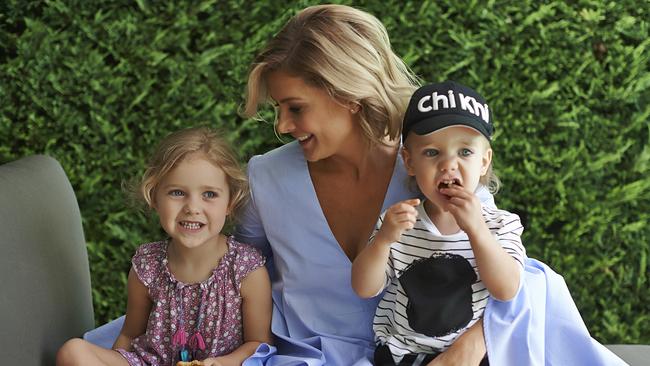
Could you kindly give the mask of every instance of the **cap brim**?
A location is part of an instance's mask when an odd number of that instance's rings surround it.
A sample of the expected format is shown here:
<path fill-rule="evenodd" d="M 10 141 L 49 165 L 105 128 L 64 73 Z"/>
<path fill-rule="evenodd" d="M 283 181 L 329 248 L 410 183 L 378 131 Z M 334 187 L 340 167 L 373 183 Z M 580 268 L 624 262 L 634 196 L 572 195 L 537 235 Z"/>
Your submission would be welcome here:
<path fill-rule="evenodd" d="M 474 118 L 467 116 L 452 114 L 447 114 L 445 115 L 437 115 L 433 117 L 423 119 L 411 126 L 410 131 L 418 135 L 426 135 L 444 128 L 459 125 L 466 126 L 474 129 L 481 133 L 489 140 L 491 139 L 491 135 L 484 123 L 478 121 Z"/>

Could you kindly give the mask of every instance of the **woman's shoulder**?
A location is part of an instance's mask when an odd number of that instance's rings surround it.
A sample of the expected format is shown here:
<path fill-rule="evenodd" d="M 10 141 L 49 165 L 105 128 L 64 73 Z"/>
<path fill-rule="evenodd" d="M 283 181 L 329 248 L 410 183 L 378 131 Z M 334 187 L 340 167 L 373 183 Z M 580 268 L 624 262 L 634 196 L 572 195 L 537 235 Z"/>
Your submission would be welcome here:
<path fill-rule="evenodd" d="M 299 184 L 296 182 L 302 182 L 307 173 L 307 165 L 301 148 L 295 141 L 277 148 L 261 155 L 257 155 L 249 160 L 247 170 L 251 191 L 254 197 L 256 193 L 258 200 L 262 195 L 269 196 L 273 192 L 277 193 L 278 188 L 281 190 L 285 189 L 287 184 Z"/>
<path fill-rule="evenodd" d="M 296 161 L 305 160 L 300 147 L 296 141 L 295 141 L 276 148 L 260 155 L 253 156 L 249 161 L 249 168 L 253 165 L 257 167 L 271 167 L 275 164 L 284 164 L 289 161 Z"/>

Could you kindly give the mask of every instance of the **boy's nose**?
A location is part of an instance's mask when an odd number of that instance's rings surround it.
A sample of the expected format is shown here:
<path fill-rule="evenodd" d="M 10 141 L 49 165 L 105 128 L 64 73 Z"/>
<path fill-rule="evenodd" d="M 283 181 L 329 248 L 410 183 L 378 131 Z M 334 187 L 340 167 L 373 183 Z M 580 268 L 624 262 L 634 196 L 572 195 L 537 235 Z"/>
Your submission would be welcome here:
<path fill-rule="evenodd" d="M 457 162 L 457 158 L 453 156 L 443 159 L 440 163 L 440 170 L 443 171 L 453 171 L 457 170 L 458 165 Z"/>

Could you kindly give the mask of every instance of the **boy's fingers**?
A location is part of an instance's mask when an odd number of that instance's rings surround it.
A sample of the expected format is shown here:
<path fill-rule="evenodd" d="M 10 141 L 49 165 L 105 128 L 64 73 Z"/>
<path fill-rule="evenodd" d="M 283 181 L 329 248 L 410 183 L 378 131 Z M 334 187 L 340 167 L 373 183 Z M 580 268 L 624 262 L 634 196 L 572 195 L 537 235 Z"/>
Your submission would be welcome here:
<path fill-rule="evenodd" d="M 414 199 L 409 199 L 402 202 L 404 203 L 412 206 L 416 206 L 420 204 L 420 199 L 418 198 L 412 198 Z"/>
<path fill-rule="evenodd" d="M 395 214 L 399 214 L 407 212 L 415 212 L 414 206 L 415 206 L 420 203 L 413 204 L 410 199 L 406 201 L 402 201 L 397 203 L 389 208 L 387 212 L 391 212 Z M 418 199 L 415 200 L 419 201 Z"/>
<path fill-rule="evenodd" d="M 417 199 L 411 199 L 399 202 L 396 206 L 400 208 L 404 211 L 411 212 L 415 212 L 415 207 L 420 204 L 420 200 L 416 198 Z"/>
<path fill-rule="evenodd" d="M 469 192 L 462 188 L 457 186 L 451 186 L 453 187 L 443 188 L 440 191 L 440 192 L 447 195 L 453 195 L 455 196 L 460 195 L 471 194 L 473 193 Z"/>
<path fill-rule="evenodd" d="M 419 205 L 420 201 L 420 199 L 416 198 L 412 199 L 409 199 L 395 203 L 393 206 L 390 207 L 393 209 L 398 209 L 402 207 L 403 207 L 403 205 L 411 206 L 415 206 Z"/>
<path fill-rule="evenodd" d="M 417 217 L 416 213 L 408 213 L 407 212 L 400 214 L 397 218 L 397 220 L 400 222 L 415 222 L 417 218 Z"/>

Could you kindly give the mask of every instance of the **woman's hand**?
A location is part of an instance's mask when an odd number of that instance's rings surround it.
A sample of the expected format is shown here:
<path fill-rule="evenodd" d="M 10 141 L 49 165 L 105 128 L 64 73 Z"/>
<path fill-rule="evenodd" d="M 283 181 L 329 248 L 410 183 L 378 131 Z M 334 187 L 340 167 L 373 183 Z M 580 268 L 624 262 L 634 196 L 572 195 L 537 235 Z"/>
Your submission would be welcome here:
<path fill-rule="evenodd" d="M 486 347 L 482 329 L 484 320 L 480 319 L 462 335 L 445 351 L 437 356 L 435 359 L 428 363 L 428 366 L 445 366 L 449 365 L 468 366 L 478 366 L 486 354 Z"/>

